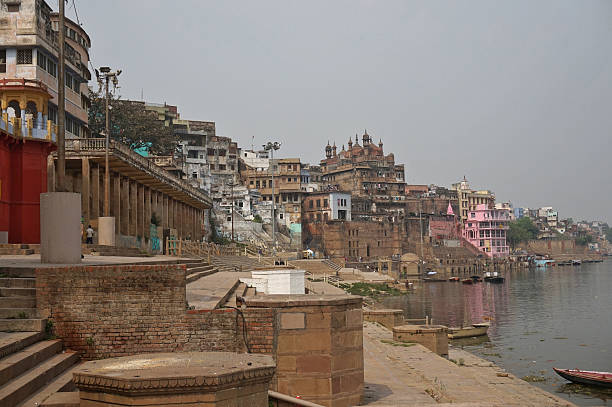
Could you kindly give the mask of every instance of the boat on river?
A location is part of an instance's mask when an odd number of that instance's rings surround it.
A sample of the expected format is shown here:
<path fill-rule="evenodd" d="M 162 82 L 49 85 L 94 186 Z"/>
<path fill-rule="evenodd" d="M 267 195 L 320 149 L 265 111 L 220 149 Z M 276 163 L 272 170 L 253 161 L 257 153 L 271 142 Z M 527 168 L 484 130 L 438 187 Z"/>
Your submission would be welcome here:
<path fill-rule="evenodd" d="M 612 372 L 606 372 L 588 371 L 576 369 L 563 369 L 553 368 L 554 371 L 562 377 L 575 383 L 599 386 L 610 388 L 612 388 Z"/>
<path fill-rule="evenodd" d="M 582 261 L 579 259 L 573 259 L 572 261 L 572 265 L 577 266 L 582 264 Z"/>
<path fill-rule="evenodd" d="M 477 323 L 470 326 L 458 328 L 459 327 L 452 327 L 448 329 L 448 339 L 455 339 L 473 337 L 486 335 L 490 324 L 488 323 Z"/>
<path fill-rule="evenodd" d="M 452 276 L 454 277 L 450 277 L 448 280 L 452 282 L 459 282 L 460 280 L 460 278 L 456 276 Z"/>
<path fill-rule="evenodd" d="M 461 281 L 463 284 L 467 284 L 471 285 L 475 283 L 474 282 L 471 278 L 469 278 L 465 279 L 461 280 Z"/>
<path fill-rule="evenodd" d="M 497 272 L 490 273 L 492 272 L 488 272 L 486 273 L 485 274 L 484 281 L 486 282 L 499 284 L 504 282 L 504 277 L 500 276 Z"/>

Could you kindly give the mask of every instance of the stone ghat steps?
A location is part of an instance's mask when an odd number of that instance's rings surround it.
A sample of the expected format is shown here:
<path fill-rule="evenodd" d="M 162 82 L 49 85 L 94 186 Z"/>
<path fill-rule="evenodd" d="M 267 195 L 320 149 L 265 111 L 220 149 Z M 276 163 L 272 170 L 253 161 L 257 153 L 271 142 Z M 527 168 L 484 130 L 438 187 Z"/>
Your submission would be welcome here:
<path fill-rule="evenodd" d="M 193 282 L 201 278 L 218 272 L 218 269 L 214 267 L 214 266 L 204 262 L 200 262 L 196 263 L 186 263 L 186 284 Z"/>
<path fill-rule="evenodd" d="M 82 254 L 88 254 L 104 256 L 136 257 L 148 257 L 147 253 L 138 248 L 131 248 L 108 246 L 91 244 L 82 245 Z"/>
<path fill-rule="evenodd" d="M 45 330 L 46 323 L 46 319 L 37 318 L 36 305 L 36 298 L 35 279 L 17 277 L 15 278 L 0 278 L 0 332 L 41 332 Z"/>
<path fill-rule="evenodd" d="M 0 255 L 28 255 L 33 254 L 40 253 L 40 244 L 4 244 L 0 244 Z"/>
<path fill-rule="evenodd" d="M 333 268 L 323 260 L 294 260 L 289 262 L 289 264 L 299 269 L 309 272 L 314 275 L 335 275 L 337 270 Z"/>
<path fill-rule="evenodd" d="M 43 398 L 63 388 L 74 389 L 69 385 L 70 378 L 65 375 L 66 371 L 74 366 L 79 358 L 77 353 L 71 352 L 62 352 L 62 340 L 40 340 L 40 336 L 35 333 L 28 335 L 15 335 L 0 333 L 7 343 L 2 347 L 12 351 L 0 360 L 0 407 L 15 407 L 37 395 L 46 388 L 48 393 Z M 27 344 L 34 339 L 35 343 Z M 10 336 L 6 340 L 6 335 Z"/>
<path fill-rule="evenodd" d="M 236 300 L 236 296 L 244 297 L 249 287 L 244 283 L 240 282 L 239 284 L 235 285 L 233 289 L 228 292 L 228 295 L 224 296 L 224 301 L 220 302 L 216 308 L 231 307 L 237 307 Z"/>
<path fill-rule="evenodd" d="M 234 272 L 237 271 L 248 271 L 253 269 L 257 267 L 261 267 L 263 265 L 256 259 L 244 256 L 215 256 L 211 258 L 211 264 L 216 267 L 220 271 Z"/>
<path fill-rule="evenodd" d="M 17 267 L 3 266 L 5 267 L 0 266 L 0 276 L 4 278 L 5 277 L 20 278 L 35 278 L 35 267 Z"/>
<path fill-rule="evenodd" d="M 80 403 L 79 394 L 73 381 L 73 372 L 80 367 L 81 363 L 77 363 L 53 379 L 50 383 L 43 387 L 37 392 L 33 394 L 17 406 L 22 407 L 37 407 L 44 406 L 66 407 L 69 405 L 74 405 L 78 407 Z M 69 399 L 73 404 L 66 404 Z"/>

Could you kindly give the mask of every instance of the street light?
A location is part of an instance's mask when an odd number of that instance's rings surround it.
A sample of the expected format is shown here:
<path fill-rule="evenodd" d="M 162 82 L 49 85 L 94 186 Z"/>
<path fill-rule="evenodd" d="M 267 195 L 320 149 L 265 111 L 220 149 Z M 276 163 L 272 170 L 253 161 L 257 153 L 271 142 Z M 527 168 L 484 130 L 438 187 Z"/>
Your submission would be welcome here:
<path fill-rule="evenodd" d="M 270 163 L 269 165 L 271 173 L 272 189 L 272 209 L 271 207 L 272 223 L 273 255 L 275 253 L 276 247 L 275 224 L 275 205 L 274 182 L 274 178 L 273 157 L 274 151 L 280 149 L 281 143 L 277 142 L 269 142 L 263 145 L 264 150 L 271 153 Z"/>
<path fill-rule="evenodd" d="M 103 66 L 105 67 L 100 67 L 100 70 L 95 70 L 97 80 L 100 86 L 101 87 L 105 86 L 105 165 L 104 188 L 104 217 L 110 217 L 110 207 L 109 203 L 110 189 L 109 154 L 109 139 L 110 135 L 109 126 L 109 81 L 112 81 L 114 89 L 116 89 L 118 84 L 118 77 L 122 71 L 118 69 L 116 72 L 112 72 L 110 67 Z"/>

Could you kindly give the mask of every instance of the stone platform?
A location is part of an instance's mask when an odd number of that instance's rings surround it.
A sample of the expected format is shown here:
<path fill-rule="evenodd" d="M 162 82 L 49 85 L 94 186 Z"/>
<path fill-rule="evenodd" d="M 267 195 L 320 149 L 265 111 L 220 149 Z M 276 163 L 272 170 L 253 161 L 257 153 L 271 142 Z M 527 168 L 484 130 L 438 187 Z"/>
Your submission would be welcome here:
<path fill-rule="evenodd" d="M 191 352 L 189 353 L 164 353 L 139 355 L 86 362 L 74 374 L 74 383 L 79 388 L 80 407 L 140 405 L 157 406 L 196 407 L 228 406 L 245 407 L 268 407 L 268 385 L 275 371 L 275 365 L 271 356 L 222 352 Z"/>

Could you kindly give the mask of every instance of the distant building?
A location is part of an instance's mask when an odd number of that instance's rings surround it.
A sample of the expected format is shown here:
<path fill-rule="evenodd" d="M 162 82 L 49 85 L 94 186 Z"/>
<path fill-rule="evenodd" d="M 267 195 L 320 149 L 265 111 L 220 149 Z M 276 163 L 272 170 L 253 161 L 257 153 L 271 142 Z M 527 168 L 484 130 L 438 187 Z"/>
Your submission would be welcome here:
<path fill-rule="evenodd" d="M 58 70 L 58 21 L 59 17 L 44 0 L 21 0 L 19 1 L 3 1 L 0 10 L 1 29 L 0 34 L 0 79 L 18 78 L 36 80 L 45 85 L 51 97 L 47 105 L 41 108 L 32 102 L 24 99 L 12 101 L 2 109 L 11 117 L 20 117 L 25 121 L 27 115 L 39 122 L 50 120 L 57 124 Z M 65 102 L 66 115 L 65 126 L 67 138 L 89 137 L 90 132 L 88 126 L 89 92 L 87 84 L 92 77 L 88 68 L 89 58 L 90 38 L 80 25 L 66 18 L 65 55 Z"/>
<path fill-rule="evenodd" d="M 504 210 L 508 211 L 510 221 L 515 219 L 514 210 L 513 206 L 511 202 L 502 202 L 500 203 L 495 203 L 495 208 L 499 210 Z"/>
<path fill-rule="evenodd" d="M 458 214 L 464 223 L 468 218 L 468 212 L 475 211 L 478 205 L 492 206 L 495 202 L 495 197 L 494 193 L 488 190 L 475 190 L 471 189 L 465 177 L 461 182 L 452 185 L 452 188 L 457 191 L 459 206 L 459 212 Z"/>
<path fill-rule="evenodd" d="M 478 204 L 474 210 L 468 211 L 468 218 L 464 223 L 463 236 L 475 247 L 489 257 L 493 258 L 502 257 L 509 255 L 509 248 L 506 241 L 508 226 L 510 220 L 508 211 L 504 209 L 501 210 L 485 204 Z"/>
<path fill-rule="evenodd" d="M 305 195 L 302 202 L 302 222 L 324 222 L 332 220 L 342 220 L 351 221 L 351 194 L 343 192 L 314 192 Z"/>

